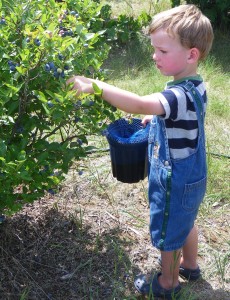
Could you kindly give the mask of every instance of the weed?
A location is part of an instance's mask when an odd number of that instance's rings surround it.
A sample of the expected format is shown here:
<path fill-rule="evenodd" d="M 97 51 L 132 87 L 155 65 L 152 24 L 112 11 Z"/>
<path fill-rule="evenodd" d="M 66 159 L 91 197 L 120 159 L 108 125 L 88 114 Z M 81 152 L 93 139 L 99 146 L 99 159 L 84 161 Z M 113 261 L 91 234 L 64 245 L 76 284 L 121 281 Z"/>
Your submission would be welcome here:
<path fill-rule="evenodd" d="M 21 295 L 20 298 L 20 300 L 24 300 L 29 299 L 27 298 L 29 293 L 29 289 L 27 288 L 25 288 L 25 289 Z"/>
<path fill-rule="evenodd" d="M 226 276 L 227 270 L 230 266 L 229 265 L 230 253 L 225 253 L 227 254 L 222 255 L 218 252 L 214 257 L 215 257 L 215 260 L 217 268 L 217 272 L 221 279 L 222 284 L 223 286 L 228 282 L 230 278 L 227 279 Z"/>

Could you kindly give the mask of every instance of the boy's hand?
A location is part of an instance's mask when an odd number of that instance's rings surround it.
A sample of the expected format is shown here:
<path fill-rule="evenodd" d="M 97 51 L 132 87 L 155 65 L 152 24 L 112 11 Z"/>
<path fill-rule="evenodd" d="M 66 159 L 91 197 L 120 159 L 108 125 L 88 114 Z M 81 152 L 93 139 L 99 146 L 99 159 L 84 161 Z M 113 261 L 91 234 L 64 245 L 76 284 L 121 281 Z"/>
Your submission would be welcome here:
<path fill-rule="evenodd" d="M 141 122 L 144 127 L 145 127 L 147 123 L 148 123 L 152 120 L 153 116 L 154 115 L 148 115 L 144 116 L 145 117 L 141 120 L 143 121 Z"/>
<path fill-rule="evenodd" d="M 73 83 L 72 89 L 76 90 L 77 91 L 76 94 L 77 96 L 82 93 L 86 93 L 90 94 L 94 93 L 93 87 L 92 86 L 93 80 L 90 79 L 83 76 L 74 76 L 67 80 L 67 85 Z"/>

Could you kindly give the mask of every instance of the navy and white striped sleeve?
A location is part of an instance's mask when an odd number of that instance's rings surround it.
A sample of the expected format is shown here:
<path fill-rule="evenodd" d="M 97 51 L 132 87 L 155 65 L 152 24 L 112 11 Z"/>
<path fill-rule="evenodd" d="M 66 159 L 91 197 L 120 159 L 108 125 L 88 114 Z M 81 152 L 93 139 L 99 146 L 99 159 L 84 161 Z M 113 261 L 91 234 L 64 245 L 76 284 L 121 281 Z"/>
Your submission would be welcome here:
<path fill-rule="evenodd" d="M 158 97 L 160 101 L 163 106 L 165 111 L 165 115 L 161 116 L 162 118 L 166 119 L 170 119 L 174 120 L 178 119 L 178 90 L 174 89 L 167 89 L 160 93 L 159 93 Z"/>

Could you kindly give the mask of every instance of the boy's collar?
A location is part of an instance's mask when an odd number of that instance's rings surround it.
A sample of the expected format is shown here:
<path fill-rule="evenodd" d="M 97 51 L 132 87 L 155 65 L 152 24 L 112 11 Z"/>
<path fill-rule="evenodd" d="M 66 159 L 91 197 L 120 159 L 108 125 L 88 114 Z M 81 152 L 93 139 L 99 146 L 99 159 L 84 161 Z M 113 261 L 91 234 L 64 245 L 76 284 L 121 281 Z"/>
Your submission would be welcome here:
<path fill-rule="evenodd" d="M 178 84 L 182 82 L 190 80 L 194 80 L 203 81 L 202 77 L 200 75 L 196 75 L 196 76 L 185 77 L 174 81 L 175 80 L 167 82 L 167 87 Z"/>

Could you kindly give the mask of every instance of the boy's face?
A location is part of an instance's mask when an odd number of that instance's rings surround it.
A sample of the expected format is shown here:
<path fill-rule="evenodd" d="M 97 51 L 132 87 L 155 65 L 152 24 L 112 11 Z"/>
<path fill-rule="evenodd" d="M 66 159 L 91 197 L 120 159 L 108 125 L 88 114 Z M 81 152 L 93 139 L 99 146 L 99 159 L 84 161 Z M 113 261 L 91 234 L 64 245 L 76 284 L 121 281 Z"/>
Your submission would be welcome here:
<path fill-rule="evenodd" d="M 188 76 L 192 76 L 196 75 L 196 62 L 195 65 L 191 63 L 191 49 L 188 49 L 182 46 L 178 38 L 179 37 L 171 37 L 164 29 L 160 29 L 155 32 L 151 34 L 151 44 L 155 50 L 153 57 L 157 67 L 163 75 L 168 76 L 173 76 L 175 80 Z"/>

